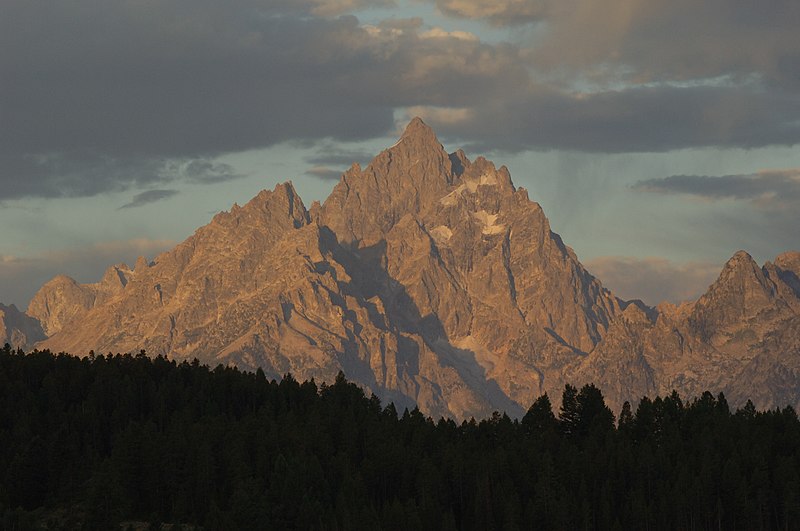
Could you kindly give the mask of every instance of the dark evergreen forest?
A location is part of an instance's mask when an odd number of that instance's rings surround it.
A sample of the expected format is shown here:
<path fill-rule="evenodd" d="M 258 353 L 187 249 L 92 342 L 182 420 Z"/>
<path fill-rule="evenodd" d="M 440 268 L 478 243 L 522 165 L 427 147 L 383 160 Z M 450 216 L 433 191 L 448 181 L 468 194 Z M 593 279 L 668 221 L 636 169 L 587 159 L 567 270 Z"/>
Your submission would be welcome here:
<path fill-rule="evenodd" d="M 751 404 L 732 412 L 723 395 L 706 394 L 686 402 L 674 393 L 666 398 L 642 399 L 635 409 L 626 404 L 617 421 L 595 386 L 565 387 L 562 406 L 555 414 L 548 396 L 539 397 L 521 421 L 499 413 L 478 423 L 426 418 L 418 410 L 398 412 L 340 376 L 332 386 L 298 382 L 288 375 L 280 382 L 267 380 L 263 372 L 245 373 L 235 369 L 127 355 L 78 357 L 44 351 L 25 354 L 6 347 L 0 351 L 0 521 L 3 529 L 124 529 L 128 527 L 202 529 L 436 530 L 607 529 L 800 529 L 800 424 L 793 408 L 759 412 Z"/>

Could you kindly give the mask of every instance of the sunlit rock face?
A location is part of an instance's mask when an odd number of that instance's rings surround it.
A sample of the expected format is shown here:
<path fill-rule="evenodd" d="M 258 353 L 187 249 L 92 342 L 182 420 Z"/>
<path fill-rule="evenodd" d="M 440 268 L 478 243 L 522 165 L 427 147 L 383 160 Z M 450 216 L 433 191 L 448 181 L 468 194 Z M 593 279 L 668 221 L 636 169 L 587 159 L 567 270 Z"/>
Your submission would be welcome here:
<path fill-rule="evenodd" d="M 498 409 L 519 416 L 542 392 L 558 398 L 564 383 L 597 382 L 617 411 L 622 402 L 674 389 L 691 396 L 707 389 L 725 391 L 733 403 L 752 397 L 759 407 L 798 402 L 798 326 L 800 255 L 788 252 L 760 269 L 746 253 L 737 253 L 708 292 L 696 304 L 651 308 L 617 299 L 583 268 L 573 251 L 552 230 L 540 206 L 513 185 L 509 171 L 482 158 L 471 161 L 460 151 L 448 155 L 429 126 L 415 118 L 395 145 L 377 155 L 365 169 L 355 165 L 345 172 L 326 201 L 307 210 L 290 182 L 261 193 L 244 206 L 221 213 L 184 242 L 149 263 L 141 258 L 132 270 L 123 264 L 111 267 L 99 283 L 82 285 L 62 275 L 47 283 L 33 299 L 28 311 L 49 337 L 37 346 L 76 354 L 139 351 L 180 360 L 196 358 L 208 364 L 231 364 L 250 370 L 260 367 L 272 378 L 291 373 L 296 378 L 331 382 L 339 370 L 372 392 L 403 407 L 417 404 L 426 414 L 461 418 L 485 416 Z"/>
<path fill-rule="evenodd" d="M 750 398 L 758 408 L 767 408 L 800 405 L 800 292 L 797 277 L 800 253 L 786 253 L 760 267 L 745 251 L 739 251 L 725 264 L 719 277 L 697 301 L 677 307 L 665 304 L 627 319 L 628 310 L 613 324 L 605 338 L 583 362 L 573 378 L 577 381 L 595 381 L 606 391 L 615 406 L 626 400 L 638 400 L 641 396 L 670 393 L 674 389 L 686 397 L 696 396 L 706 390 L 722 391 L 732 405 L 741 405 Z"/>

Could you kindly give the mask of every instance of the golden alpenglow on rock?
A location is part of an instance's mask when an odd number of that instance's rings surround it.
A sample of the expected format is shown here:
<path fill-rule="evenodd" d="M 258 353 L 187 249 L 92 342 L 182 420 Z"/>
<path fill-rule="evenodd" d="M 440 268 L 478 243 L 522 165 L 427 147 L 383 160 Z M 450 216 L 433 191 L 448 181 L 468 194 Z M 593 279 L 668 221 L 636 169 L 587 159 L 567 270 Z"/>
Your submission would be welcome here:
<path fill-rule="evenodd" d="M 758 408 L 800 403 L 800 253 L 787 253 L 760 268 L 747 253 L 739 252 L 725 265 L 719 278 L 697 302 L 652 308 L 618 299 L 587 271 L 551 227 L 540 206 L 513 184 L 508 170 L 480 157 L 471 162 L 461 150 L 448 154 L 427 125 L 415 117 L 395 145 L 377 155 L 364 169 L 356 164 L 346 171 L 326 201 L 308 211 L 290 182 L 262 192 L 245 205 L 220 214 L 178 246 L 148 262 L 141 258 L 132 270 L 123 264 L 112 266 L 99 283 L 82 285 L 62 275 L 45 284 L 31 302 L 27 318 L 2 307 L 2 332 L 17 344 L 28 345 L 48 334 L 37 346 L 70 353 L 147 351 L 148 355 L 234 365 L 247 370 L 262 368 L 268 376 L 332 382 L 340 370 L 369 391 L 402 407 L 418 404 L 424 414 L 459 418 L 484 417 L 499 409 L 519 417 L 541 393 L 559 396 L 565 384 L 597 383 L 613 410 L 644 395 L 667 395 L 674 389 L 687 398 L 708 390 L 724 392 L 735 406 L 751 397 Z"/>

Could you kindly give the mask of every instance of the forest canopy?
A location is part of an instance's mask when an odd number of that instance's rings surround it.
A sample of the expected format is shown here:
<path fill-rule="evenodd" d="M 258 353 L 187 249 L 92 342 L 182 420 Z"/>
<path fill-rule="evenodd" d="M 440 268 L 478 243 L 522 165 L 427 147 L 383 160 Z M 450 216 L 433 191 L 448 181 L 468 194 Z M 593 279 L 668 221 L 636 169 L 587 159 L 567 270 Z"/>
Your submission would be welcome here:
<path fill-rule="evenodd" d="M 7 345 L 0 353 L 0 525 L 5 529 L 124 529 L 133 522 L 178 524 L 185 529 L 313 529 L 325 530 L 424 529 L 800 529 L 800 422 L 792 407 L 757 412 L 751 403 L 732 412 L 723 395 L 708 393 L 686 401 L 677 395 L 642 399 L 634 408 L 626 402 L 617 420 L 596 386 L 565 387 L 557 412 L 547 394 L 538 398 L 520 420 L 498 412 L 484 420 L 428 419 L 416 409 L 400 412 L 346 380 L 342 373 L 331 385 L 297 381 L 288 374 L 279 382 L 256 373 L 137 355 L 101 355 L 82 358 L 45 351 L 16 352 Z"/>

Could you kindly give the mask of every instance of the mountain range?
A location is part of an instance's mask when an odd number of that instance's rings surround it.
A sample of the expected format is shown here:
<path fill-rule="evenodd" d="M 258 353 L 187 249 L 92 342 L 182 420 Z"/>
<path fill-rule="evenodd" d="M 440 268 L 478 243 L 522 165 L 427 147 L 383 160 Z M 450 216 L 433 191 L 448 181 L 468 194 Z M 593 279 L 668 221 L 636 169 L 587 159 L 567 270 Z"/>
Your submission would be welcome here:
<path fill-rule="evenodd" d="M 277 377 L 290 373 L 298 380 L 332 381 L 340 370 L 364 388 L 402 408 L 417 405 L 424 414 L 457 418 L 484 417 L 499 409 L 519 417 L 542 392 L 557 398 L 565 384 L 596 383 L 616 412 L 624 401 L 676 391 L 688 398 L 706 391 L 723 392 L 733 406 L 751 399 L 758 409 L 800 404 L 800 252 L 787 252 L 760 267 L 746 251 L 737 252 L 723 267 L 719 277 L 696 302 L 650 306 L 616 297 L 582 266 L 573 250 L 553 231 L 541 207 L 512 182 L 508 170 L 480 157 L 471 162 L 461 150 L 448 154 L 429 127 L 415 117 L 395 145 L 379 153 L 364 169 L 356 163 L 345 172 L 326 201 L 306 207 L 289 181 L 260 193 L 245 205 L 220 213 L 181 244 L 149 261 L 140 257 L 133 268 L 120 264 L 110 267 L 98 283 L 82 284 L 60 275 L 43 285 L 24 312 L 0 304 L 0 338 L 17 347 L 36 347 L 77 354 L 140 351 L 173 359 L 227 364 Z"/>

